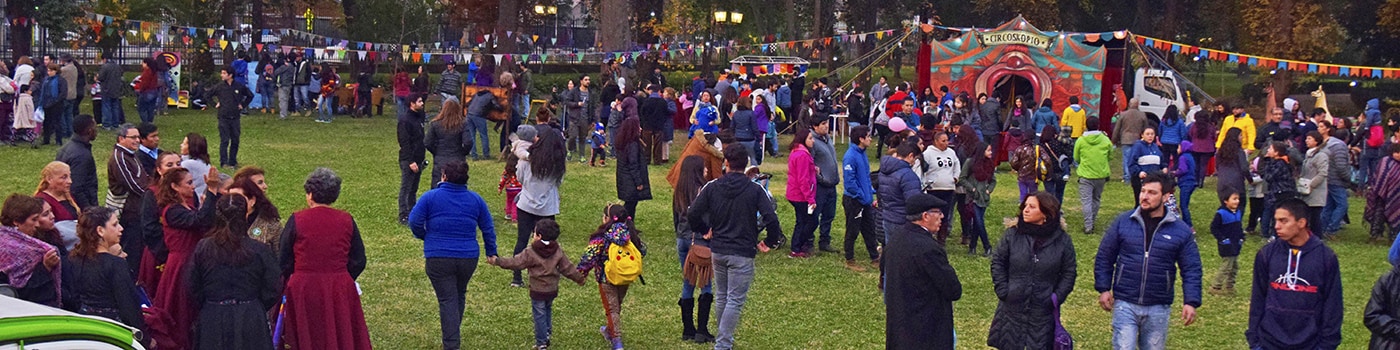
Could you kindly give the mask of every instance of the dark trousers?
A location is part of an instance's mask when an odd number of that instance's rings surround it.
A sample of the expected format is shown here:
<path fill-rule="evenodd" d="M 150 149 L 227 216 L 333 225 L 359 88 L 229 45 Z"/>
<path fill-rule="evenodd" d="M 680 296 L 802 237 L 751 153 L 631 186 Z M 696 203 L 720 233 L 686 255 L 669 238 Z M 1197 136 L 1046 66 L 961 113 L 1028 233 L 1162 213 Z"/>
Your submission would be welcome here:
<path fill-rule="evenodd" d="M 1196 170 L 1196 179 L 1201 180 L 1205 179 L 1206 175 L 1206 169 L 1211 161 L 1214 157 L 1214 152 L 1191 152 L 1197 165 Z"/>
<path fill-rule="evenodd" d="M 662 132 L 643 129 L 642 132 L 642 142 L 644 143 L 646 154 L 649 155 L 651 164 L 657 165 L 662 164 L 662 153 L 666 151 L 662 139 Z"/>
<path fill-rule="evenodd" d="M 601 147 L 593 147 L 592 150 L 592 154 L 589 163 L 591 165 L 595 164 L 595 162 L 600 161 L 606 162 L 607 151 Z"/>
<path fill-rule="evenodd" d="M 1251 198 L 1248 199 L 1249 213 L 1246 231 L 1249 232 L 1255 231 L 1261 219 L 1264 212 L 1264 198 Z"/>
<path fill-rule="evenodd" d="M 104 98 L 101 104 L 102 108 L 102 126 L 108 128 L 117 128 L 124 120 L 124 111 L 122 111 L 122 102 L 120 98 Z"/>
<path fill-rule="evenodd" d="M 418 191 L 421 178 L 422 167 L 420 166 L 419 171 L 412 171 L 408 166 L 414 162 L 400 162 L 401 182 L 398 197 L 398 217 L 401 221 L 407 218 L 413 207 L 416 202 L 416 196 Z M 434 165 L 435 169 L 438 166 Z"/>
<path fill-rule="evenodd" d="M 1190 201 L 1193 194 L 1197 187 L 1192 186 L 1190 187 L 1180 187 L 1180 191 L 1181 195 L 1177 198 L 1178 206 L 1182 214 L 1182 218 L 1189 226 L 1194 227 L 1194 224 L 1191 218 L 1190 205 Z"/>
<path fill-rule="evenodd" d="M 1160 148 L 1163 155 L 1162 160 L 1165 162 L 1161 163 L 1165 165 L 1169 168 L 1174 168 L 1176 161 L 1179 157 L 1179 144 L 1169 144 L 1161 143 Z"/>
<path fill-rule="evenodd" d="M 554 216 L 539 216 L 522 209 L 517 209 L 518 216 L 517 223 L 517 240 L 513 252 L 516 255 L 520 254 L 529 244 L 531 235 L 533 234 L 536 224 L 543 219 L 554 219 Z M 522 274 L 520 270 L 516 270 L 513 274 L 513 282 L 518 282 L 522 281 Z"/>
<path fill-rule="evenodd" d="M 1064 203 L 1064 192 L 1067 184 L 1065 181 L 1052 180 L 1048 181 L 1043 181 L 1045 191 L 1051 194 L 1056 198 L 1059 203 Z"/>
<path fill-rule="evenodd" d="M 977 247 L 977 243 L 980 238 L 984 252 L 993 248 L 989 243 L 985 219 L 986 212 L 987 208 L 978 206 L 975 204 L 968 204 L 974 211 L 974 219 L 972 227 L 972 233 L 965 235 L 970 235 L 968 239 L 970 252 L 975 252 Z"/>
<path fill-rule="evenodd" d="M 814 214 L 819 227 L 820 233 L 819 247 L 826 248 L 830 247 L 831 239 L 831 226 L 834 220 L 838 198 L 836 186 L 825 186 L 817 183 L 816 190 L 816 210 Z"/>
<path fill-rule="evenodd" d="M 630 201 L 624 201 L 624 209 L 626 210 L 627 214 L 631 216 L 634 223 L 638 220 L 638 215 L 636 211 L 636 207 L 639 201 L 632 200 Z"/>
<path fill-rule="evenodd" d="M 941 243 L 945 243 L 951 229 L 951 220 L 953 213 L 955 192 L 952 190 L 934 190 L 927 192 L 945 202 L 945 206 L 940 208 L 944 214 L 945 219 L 941 220 L 939 231 L 935 234 L 935 238 Z"/>
<path fill-rule="evenodd" d="M 220 136 L 220 166 L 238 166 L 237 156 L 241 134 L 241 121 L 237 118 L 224 118 L 220 117 L 218 120 L 218 129 Z"/>
<path fill-rule="evenodd" d="M 1315 207 L 1310 206 L 1308 211 L 1309 215 L 1309 221 L 1308 226 L 1313 235 L 1322 235 L 1324 224 L 1322 218 L 1324 207 L 1319 206 Z"/>
<path fill-rule="evenodd" d="M 442 348 L 455 350 L 460 348 L 460 330 L 464 311 L 467 286 L 474 273 L 478 262 L 478 258 L 427 258 L 425 262 L 425 271 L 434 290 L 439 308 Z"/>
<path fill-rule="evenodd" d="M 123 251 L 127 252 L 126 260 L 131 276 L 138 276 L 145 249 L 145 246 L 142 235 L 136 234 L 125 234 L 120 237 L 120 242 Z M 118 220 L 123 227 L 141 227 L 137 220 Z M 139 200 L 136 198 L 129 198 L 129 200 Z"/>
<path fill-rule="evenodd" d="M 816 215 L 812 212 L 808 211 L 809 204 L 805 202 L 788 201 L 793 206 L 796 217 L 791 242 L 791 252 L 810 252 L 813 244 L 813 236 L 817 227 Z"/>
<path fill-rule="evenodd" d="M 877 219 L 873 206 L 862 204 L 855 198 L 843 196 L 842 202 L 845 214 L 846 229 L 843 248 L 846 260 L 854 260 L 855 243 L 858 236 L 862 238 L 869 256 L 871 260 L 876 260 L 878 256 L 875 226 Z"/>
<path fill-rule="evenodd" d="M 42 144 L 49 144 L 54 138 L 58 143 L 62 143 L 61 124 L 63 104 L 58 102 L 55 106 L 47 108 L 43 108 L 45 116 L 42 126 Z"/>

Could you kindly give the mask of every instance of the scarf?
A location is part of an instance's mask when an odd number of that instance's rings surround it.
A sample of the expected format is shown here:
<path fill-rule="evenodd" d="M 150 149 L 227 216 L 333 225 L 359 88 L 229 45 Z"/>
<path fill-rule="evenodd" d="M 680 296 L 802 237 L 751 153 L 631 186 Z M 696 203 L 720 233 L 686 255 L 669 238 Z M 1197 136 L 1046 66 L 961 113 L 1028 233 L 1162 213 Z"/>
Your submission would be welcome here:
<path fill-rule="evenodd" d="M 61 294 L 61 266 L 56 266 L 50 271 L 36 270 L 41 268 L 44 257 L 47 252 L 55 249 L 55 247 L 38 239 L 27 235 L 13 227 L 0 226 L 0 272 L 4 272 L 9 278 L 9 284 L 18 287 L 25 287 L 33 273 L 49 272 L 54 280 L 54 286 Z M 58 300 L 62 300 L 60 293 Z"/>
<path fill-rule="evenodd" d="M 1017 228 L 1018 232 L 1028 235 L 1034 239 L 1033 251 L 1037 252 L 1049 243 L 1050 238 L 1057 232 L 1058 217 L 1047 217 L 1046 222 L 1039 224 L 1035 224 L 1029 223 L 1018 217 Z"/>

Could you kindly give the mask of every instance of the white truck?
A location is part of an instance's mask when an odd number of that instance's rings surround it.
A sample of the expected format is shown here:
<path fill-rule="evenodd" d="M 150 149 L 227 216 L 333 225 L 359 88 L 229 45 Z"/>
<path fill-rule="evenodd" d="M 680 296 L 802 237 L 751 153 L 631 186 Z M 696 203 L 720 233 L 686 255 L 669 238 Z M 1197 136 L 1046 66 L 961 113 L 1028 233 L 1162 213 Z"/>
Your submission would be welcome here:
<path fill-rule="evenodd" d="M 1133 96 L 1138 99 L 1139 104 L 1138 108 L 1152 118 L 1159 120 L 1165 113 L 1168 106 L 1176 106 L 1180 113 L 1186 113 L 1185 91 L 1179 77 L 1173 71 L 1153 68 L 1138 68 L 1135 75 Z"/>

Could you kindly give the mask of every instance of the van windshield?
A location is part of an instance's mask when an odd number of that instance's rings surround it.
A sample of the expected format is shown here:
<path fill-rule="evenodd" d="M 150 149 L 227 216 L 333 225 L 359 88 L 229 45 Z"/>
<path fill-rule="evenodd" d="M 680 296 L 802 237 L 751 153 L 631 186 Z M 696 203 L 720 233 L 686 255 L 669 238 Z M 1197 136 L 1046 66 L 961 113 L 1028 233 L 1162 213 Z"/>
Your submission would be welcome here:
<path fill-rule="evenodd" d="M 1177 88 L 1172 79 L 1167 77 L 1144 77 L 1144 88 L 1149 92 L 1168 100 L 1175 100 L 1177 95 Z"/>

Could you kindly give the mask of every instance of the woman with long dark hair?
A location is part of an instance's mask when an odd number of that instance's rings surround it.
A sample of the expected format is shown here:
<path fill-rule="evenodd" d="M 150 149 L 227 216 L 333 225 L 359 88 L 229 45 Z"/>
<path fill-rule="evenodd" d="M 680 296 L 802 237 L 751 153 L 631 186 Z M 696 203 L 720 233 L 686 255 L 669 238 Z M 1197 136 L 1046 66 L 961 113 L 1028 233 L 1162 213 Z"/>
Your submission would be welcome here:
<path fill-rule="evenodd" d="M 424 139 L 424 144 L 432 156 L 433 167 L 430 180 L 431 184 L 430 189 L 436 189 L 442 177 L 442 170 L 439 164 L 446 164 L 453 161 L 466 162 L 469 151 L 464 144 L 463 135 L 463 130 L 467 122 L 461 103 L 456 99 L 450 98 L 444 101 L 439 114 L 430 121 Z M 489 154 L 489 151 L 483 150 L 483 154 Z M 417 101 L 409 101 L 411 105 Z M 464 142 L 471 142 L 469 139 Z M 485 138 L 481 139 L 486 142 Z M 415 113 L 411 111 L 407 113 Z"/>
<path fill-rule="evenodd" d="M 1160 144 L 1160 148 L 1163 154 L 1165 161 L 1171 168 L 1175 167 L 1176 161 L 1179 155 L 1178 151 L 1182 141 L 1187 140 L 1189 136 L 1187 126 L 1178 109 L 1175 105 L 1169 105 L 1164 113 L 1162 120 L 1158 128 L 1158 133 Z"/>
<path fill-rule="evenodd" d="M 216 224 L 207 237 L 199 241 L 194 251 L 191 267 L 188 271 L 192 298 L 199 310 L 194 343 L 197 349 L 229 348 L 273 350 L 267 315 L 281 294 L 281 268 L 276 256 L 267 246 L 249 237 L 248 202 L 243 195 L 228 195 L 221 198 L 213 205 L 216 209 Z"/>
<path fill-rule="evenodd" d="M 213 193 L 206 193 L 202 204 L 194 189 L 195 180 L 188 170 L 178 168 L 167 172 L 161 179 L 157 204 L 162 208 L 160 217 L 163 224 L 164 241 L 168 254 L 164 270 L 173 273 L 162 273 L 154 302 L 156 307 L 166 311 L 177 328 L 169 331 L 174 349 L 191 349 L 190 328 L 196 321 L 195 299 L 191 298 L 191 286 L 188 282 L 188 275 L 184 272 L 199 241 L 214 224 L 214 202 L 219 196 Z M 217 188 L 220 184 L 216 170 L 202 180 L 211 188 Z"/>
<path fill-rule="evenodd" d="M 1218 199 L 1223 203 L 1230 194 L 1241 194 L 1246 193 L 1246 184 L 1250 173 L 1246 154 L 1241 143 L 1242 131 L 1237 128 L 1227 129 L 1224 139 L 1217 153 L 1218 159 L 1216 169 Z"/>
<path fill-rule="evenodd" d="M 283 227 L 278 209 L 270 200 L 267 195 L 268 186 L 265 172 L 262 168 L 254 166 L 245 166 L 235 173 L 229 193 L 237 193 L 245 197 L 249 208 L 248 214 L 249 226 L 248 236 L 255 240 L 267 245 L 274 252 L 281 252 L 280 238 Z"/>
<path fill-rule="evenodd" d="M 1073 150 L 1071 146 L 1060 141 L 1059 129 L 1048 125 L 1042 129 L 1040 136 L 1041 157 L 1044 161 L 1047 171 L 1043 180 L 1045 191 L 1054 195 L 1057 202 L 1063 202 L 1064 193 L 1070 170 L 1067 166 L 1072 162 L 1061 162 L 1062 158 L 1067 160 L 1073 156 Z"/>
<path fill-rule="evenodd" d="M 708 322 L 713 299 L 711 284 L 713 272 L 707 264 L 692 264 L 694 271 L 686 274 L 686 264 L 692 245 L 709 248 L 709 234 L 696 234 L 690 230 L 686 215 L 690 206 L 698 196 L 700 191 L 707 182 L 708 172 L 705 161 L 701 156 L 691 155 L 681 160 L 679 177 L 673 191 L 673 220 L 677 241 L 676 246 L 683 273 L 682 288 L 678 304 L 681 309 L 683 328 L 682 339 L 704 343 L 712 342 L 714 337 L 708 330 Z M 697 285 L 702 288 L 697 305 L 695 292 Z M 698 313 L 694 313 L 698 304 Z"/>
<path fill-rule="evenodd" d="M 968 255 L 977 254 L 977 239 L 982 242 L 984 256 L 990 255 L 991 249 L 989 242 L 985 218 L 986 211 L 990 203 L 991 195 L 995 188 L 997 180 L 995 175 L 997 164 L 994 153 L 989 144 L 979 142 L 970 149 L 975 149 L 968 162 L 964 162 L 959 184 L 963 189 L 969 206 L 973 212 L 971 223 L 964 226 L 966 240 L 969 246 Z"/>
<path fill-rule="evenodd" d="M 1189 138 L 1191 142 L 1191 146 L 1188 150 L 1192 155 L 1197 164 L 1196 173 L 1196 179 L 1203 181 L 1208 173 L 1207 169 L 1215 156 L 1217 149 L 1214 141 L 1218 136 L 1215 124 L 1215 119 L 1211 114 L 1205 113 L 1197 113 L 1198 117 L 1195 122 L 1190 125 L 1188 131 Z"/>
<path fill-rule="evenodd" d="M 143 244 L 143 258 L 137 274 L 137 283 L 142 286 L 152 300 L 157 297 L 164 268 L 163 266 L 167 261 L 169 252 L 164 241 L 164 228 L 161 215 L 163 207 L 158 202 L 161 180 L 165 174 L 174 169 L 180 169 L 181 156 L 170 152 L 164 152 L 157 157 L 155 172 L 151 177 L 151 182 L 147 188 L 148 195 L 142 196 L 141 213 L 139 220 L 139 227 L 133 227 L 125 228 L 124 234 L 133 235 L 139 235 Z"/>
<path fill-rule="evenodd" d="M 520 159 L 517 164 L 517 176 L 522 185 L 522 191 L 518 194 L 516 203 L 518 219 L 517 241 L 513 253 L 518 254 L 526 248 L 535 225 L 541 219 L 553 219 L 560 211 L 560 200 L 559 189 L 566 171 L 567 152 L 562 134 L 557 130 L 547 126 L 536 126 L 538 130 L 538 140 L 527 149 L 514 149 L 515 155 Z M 520 271 L 515 271 L 511 285 L 518 287 L 524 285 Z"/>
<path fill-rule="evenodd" d="M 647 166 L 649 164 L 648 155 L 643 150 L 640 138 L 641 129 L 639 118 L 628 118 L 619 126 L 615 147 L 617 151 L 616 186 L 618 198 L 624 202 L 625 209 L 630 213 L 636 213 L 637 202 L 652 199 Z"/>
<path fill-rule="evenodd" d="M 1052 312 L 1062 304 L 1073 290 L 1077 274 L 1076 255 L 1071 239 L 1062 227 L 1060 205 L 1053 195 L 1046 192 L 1036 192 L 1023 202 L 1016 224 L 1006 230 L 992 257 L 991 274 L 998 303 L 989 332 L 987 345 L 999 349 L 1049 348 L 1053 344 L 1056 320 Z"/>
<path fill-rule="evenodd" d="M 93 206 L 81 214 L 77 224 L 78 242 L 63 265 L 63 288 L 68 308 L 84 314 L 105 317 L 141 330 L 146 330 L 138 296 L 126 262 L 121 256 L 120 239 L 123 229 L 114 210 L 100 206 Z"/>
<path fill-rule="evenodd" d="M 805 258 L 810 256 L 813 240 L 813 235 L 818 226 L 817 218 L 814 214 L 816 206 L 815 192 L 817 169 L 809 150 L 815 142 L 809 128 L 802 128 L 797 130 L 789 146 L 790 152 L 788 163 L 788 178 L 786 190 L 786 198 L 793 207 L 796 215 L 792 238 L 790 257 Z"/>
<path fill-rule="evenodd" d="M 208 151 L 208 144 L 206 138 L 200 134 L 196 133 L 188 133 L 181 144 L 180 151 L 181 159 L 179 166 L 189 171 L 192 176 L 197 179 L 202 178 L 208 173 L 211 167 L 211 158 Z M 203 195 L 207 189 L 204 183 L 197 182 L 195 187 L 196 193 Z"/>

